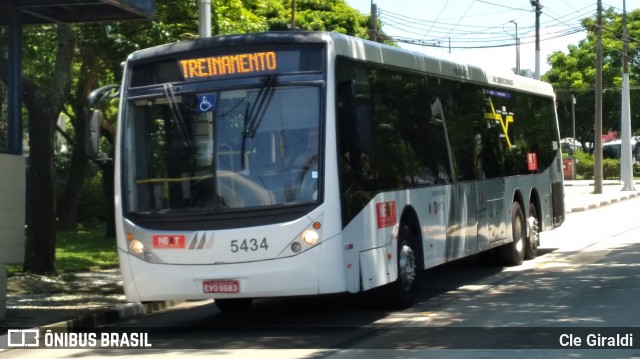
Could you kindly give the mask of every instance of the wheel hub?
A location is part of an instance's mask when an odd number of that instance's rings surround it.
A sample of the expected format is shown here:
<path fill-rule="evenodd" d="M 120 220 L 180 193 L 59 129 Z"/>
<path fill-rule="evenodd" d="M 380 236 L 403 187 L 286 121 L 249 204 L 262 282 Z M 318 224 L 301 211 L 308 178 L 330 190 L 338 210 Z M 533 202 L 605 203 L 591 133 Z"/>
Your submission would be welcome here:
<path fill-rule="evenodd" d="M 402 287 L 406 290 L 410 289 L 414 281 L 416 276 L 416 272 L 415 255 L 413 250 L 406 244 L 404 244 L 401 249 L 400 253 L 399 264 L 399 275 L 402 282 Z"/>

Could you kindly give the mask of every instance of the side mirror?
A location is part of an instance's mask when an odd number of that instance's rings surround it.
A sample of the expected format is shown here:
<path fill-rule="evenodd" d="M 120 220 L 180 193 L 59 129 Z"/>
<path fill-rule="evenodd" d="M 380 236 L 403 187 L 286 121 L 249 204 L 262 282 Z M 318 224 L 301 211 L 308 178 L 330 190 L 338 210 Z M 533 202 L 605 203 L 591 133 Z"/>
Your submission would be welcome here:
<path fill-rule="evenodd" d="M 101 124 L 103 117 L 101 110 L 93 110 L 90 115 L 85 126 L 85 152 L 89 157 L 94 158 L 98 158 L 98 146 L 100 138 L 100 134 Z"/>

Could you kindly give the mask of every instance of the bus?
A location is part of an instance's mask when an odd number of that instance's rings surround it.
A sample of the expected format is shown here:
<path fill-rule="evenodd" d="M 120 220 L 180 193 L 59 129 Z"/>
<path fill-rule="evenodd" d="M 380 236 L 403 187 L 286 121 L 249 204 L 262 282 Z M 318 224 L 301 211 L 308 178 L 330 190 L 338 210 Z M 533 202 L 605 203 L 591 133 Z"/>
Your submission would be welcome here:
<path fill-rule="evenodd" d="M 616 139 L 602 144 L 603 150 L 603 158 L 617 159 L 621 159 L 622 147 L 622 139 Z M 631 155 L 631 159 L 633 164 L 637 163 L 640 159 L 640 136 L 632 136 L 630 141 Z"/>
<path fill-rule="evenodd" d="M 397 308 L 410 307 L 415 294 L 418 275 L 426 269 L 479 253 L 488 253 L 505 265 L 516 265 L 536 256 L 540 232 L 555 228 L 564 221 L 562 164 L 554 93 L 550 84 L 509 74 L 495 73 L 462 63 L 331 32 L 272 32 L 212 37 L 164 45 L 134 52 L 126 59 L 120 97 L 114 162 L 117 245 L 126 296 L 129 301 L 212 299 L 222 311 L 244 310 L 257 298 L 356 293 L 376 289 L 382 305 Z"/>

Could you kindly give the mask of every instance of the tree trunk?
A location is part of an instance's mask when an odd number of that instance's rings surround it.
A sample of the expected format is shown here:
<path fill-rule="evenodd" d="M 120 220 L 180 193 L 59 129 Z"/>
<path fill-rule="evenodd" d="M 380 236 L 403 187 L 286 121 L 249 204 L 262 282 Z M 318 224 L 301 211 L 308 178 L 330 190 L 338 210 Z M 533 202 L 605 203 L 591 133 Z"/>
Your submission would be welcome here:
<path fill-rule="evenodd" d="M 65 230 L 69 230 L 76 229 L 78 224 L 78 208 L 80 201 L 80 194 L 85 181 L 86 171 L 89 160 L 85 154 L 84 146 L 85 138 L 85 115 L 88 110 L 86 107 L 86 99 L 90 91 L 94 89 L 96 85 L 97 74 L 103 70 L 96 68 L 97 59 L 93 52 L 84 48 L 80 50 L 82 65 L 76 87 L 76 98 L 72 100 L 71 106 L 74 114 L 70 119 L 75 131 L 75 141 L 72 147 L 72 156 L 68 176 L 63 195 L 60 201 L 58 224 L 58 229 Z"/>
<path fill-rule="evenodd" d="M 29 159 L 28 176 L 30 183 L 30 195 L 27 201 L 28 207 L 28 222 L 24 269 L 29 272 L 46 275 L 55 273 L 55 241 L 56 237 L 55 194 L 54 188 L 55 184 L 53 153 L 53 124 L 50 106 L 27 106 L 29 113 Z M 25 104 L 32 101 L 26 101 L 25 95 Z"/>
<path fill-rule="evenodd" d="M 23 101 L 29 113 L 29 164 L 28 175 L 30 183 L 30 195 L 28 199 L 28 224 L 24 267 L 25 271 L 46 275 L 55 273 L 56 208 L 55 195 L 55 183 L 53 134 L 56 122 L 69 92 L 74 45 L 74 38 L 73 33 L 68 25 L 57 25 L 57 38 L 58 48 L 53 76 L 52 86 L 40 87 L 33 81 L 29 79 L 23 79 L 24 96 Z"/>

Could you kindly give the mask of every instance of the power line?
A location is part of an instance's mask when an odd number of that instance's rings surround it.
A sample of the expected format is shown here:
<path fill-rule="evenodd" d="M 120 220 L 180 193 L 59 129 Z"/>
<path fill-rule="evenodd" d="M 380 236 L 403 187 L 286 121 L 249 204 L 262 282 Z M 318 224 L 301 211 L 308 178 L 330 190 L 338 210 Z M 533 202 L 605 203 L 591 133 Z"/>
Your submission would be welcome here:
<path fill-rule="evenodd" d="M 448 37 L 451 33 L 451 31 L 452 31 L 457 27 L 468 12 L 473 6 L 474 4 L 477 0 L 474 0 L 465 11 L 461 17 L 460 17 L 458 22 L 456 24 L 447 35 Z"/>
<path fill-rule="evenodd" d="M 447 7 L 449 3 L 449 0 L 447 0 L 447 1 L 442 9 L 438 15 L 435 20 L 432 24 L 430 28 L 426 31 L 425 35 L 423 35 L 423 39 L 425 37 L 428 32 L 429 34 L 429 32 L 433 26 L 433 24 L 437 23 L 440 17 L 444 11 Z"/>
<path fill-rule="evenodd" d="M 504 30 L 505 23 L 492 26 L 482 26 L 471 24 L 462 24 L 464 19 L 468 19 L 467 14 L 476 2 L 486 4 L 504 9 L 508 11 L 518 10 L 525 14 L 530 14 L 534 10 L 506 6 L 482 0 L 474 0 L 466 9 L 462 16 L 457 17 L 457 23 L 452 23 L 438 20 L 442 17 L 444 7 L 435 21 L 416 18 L 381 9 L 380 14 L 380 20 L 385 27 L 391 28 L 408 35 L 395 36 L 389 35 L 397 41 L 401 42 L 433 47 L 442 47 L 440 43 L 450 43 L 450 48 L 467 49 L 506 47 L 514 45 L 513 35 Z M 550 19 L 541 24 L 545 27 L 544 41 L 571 35 L 585 31 L 581 24 L 582 20 L 591 16 L 593 4 L 577 10 L 571 7 L 574 12 L 561 16 L 556 15 L 554 11 L 548 11 L 556 16 L 545 13 Z M 525 39 L 532 36 L 534 32 L 534 27 L 522 26 L 519 39 Z M 520 43 L 527 44 L 532 43 L 532 40 L 524 40 Z M 555 31 L 548 31 L 554 28 L 560 28 Z M 411 35 L 419 37 L 414 39 Z"/>
<path fill-rule="evenodd" d="M 442 46 L 438 40 L 434 39 L 428 40 L 416 39 L 398 36 L 390 36 L 394 41 L 399 42 L 412 44 L 429 47 L 436 47 L 440 48 L 449 46 Z M 455 45 L 455 43 L 452 39 L 451 49 L 472 49 L 493 48 L 508 47 L 516 45 L 513 41 L 502 43 L 498 43 L 472 46 L 470 45 Z M 546 36 L 540 40 L 545 41 L 559 38 L 572 35 L 576 33 L 582 32 L 582 30 L 569 30 L 571 31 L 566 31 L 554 33 L 550 36 Z M 531 44 L 535 42 L 535 40 L 530 40 L 526 41 L 521 41 L 520 44 Z M 464 41 L 463 43 L 468 43 L 471 41 Z"/>
<path fill-rule="evenodd" d="M 492 3 L 487 1 L 479 0 L 476 1 L 487 4 L 512 10 L 523 11 L 531 11 L 520 8 L 511 7 L 499 4 Z"/>

